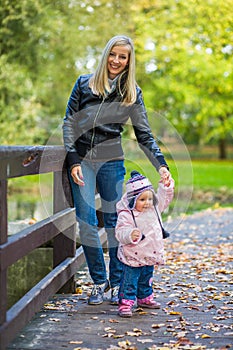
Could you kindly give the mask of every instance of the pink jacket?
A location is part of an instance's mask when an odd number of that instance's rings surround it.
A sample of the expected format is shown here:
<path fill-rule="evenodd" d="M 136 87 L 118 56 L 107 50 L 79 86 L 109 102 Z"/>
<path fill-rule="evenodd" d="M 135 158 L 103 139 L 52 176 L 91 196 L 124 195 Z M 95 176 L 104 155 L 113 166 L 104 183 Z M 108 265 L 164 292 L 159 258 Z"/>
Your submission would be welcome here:
<path fill-rule="evenodd" d="M 128 208 L 127 194 L 125 193 L 122 198 L 117 204 L 117 208 L 118 218 L 115 231 L 116 237 L 119 242 L 118 255 L 119 260 L 125 264 L 130 266 L 137 267 L 148 265 L 160 265 L 165 263 L 163 240 L 161 228 L 158 219 L 155 209 L 153 207 L 144 212 L 140 212 L 135 209 L 133 211 L 137 226 L 141 234 L 139 239 L 135 242 L 131 240 L 131 232 L 135 229 L 135 225 L 131 211 Z M 174 191 L 174 181 L 172 181 L 169 187 L 165 187 L 160 181 L 158 186 L 157 195 L 158 203 L 156 207 L 159 215 L 165 210 L 173 199 Z M 144 234 L 145 238 L 142 238 Z"/>

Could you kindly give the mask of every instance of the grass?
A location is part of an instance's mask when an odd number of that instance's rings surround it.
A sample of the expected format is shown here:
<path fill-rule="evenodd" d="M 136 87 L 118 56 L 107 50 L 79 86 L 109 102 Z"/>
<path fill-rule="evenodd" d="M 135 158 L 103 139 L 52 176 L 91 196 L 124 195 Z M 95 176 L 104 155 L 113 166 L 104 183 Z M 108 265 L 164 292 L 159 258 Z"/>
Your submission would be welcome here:
<path fill-rule="evenodd" d="M 175 181 L 177 185 L 178 184 L 185 186 L 193 185 L 197 189 L 210 189 L 210 188 L 214 189 L 222 187 L 227 187 L 233 189 L 233 162 L 229 161 L 200 161 L 196 160 L 192 161 L 185 161 L 179 160 L 175 162 L 171 161 L 168 162 L 170 170 Z M 155 185 L 155 181 L 159 180 L 159 175 L 155 171 L 154 167 L 150 165 L 147 159 L 141 159 L 143 160 L 131 161 L 126 161 L 127 177 L 131 176 L 130 175 L 130 171 L 134 169 L 141 172 L 150 178 L 151 182 Z"/>
<path fill-rule="evenodd" d="M 170 206 L 169 211 L 166 215 L 176 216 L 183 213 L 190 214 L 197 211 L 211 207 L 233 207 L 233 183 L 232 179 L 233 175 L 233 161 L 216 161 L 218 160 L 204 161 L 197 160 L 191 161 L 185 161 L 179 160 L 177 161 L 170 161 L 168 162 L 171 173 L 175 181 L 175 196 L 174 200 Z M 133 161 L 127 160 L 125 165 L 127 170 L 126 179 L 130 178 L 130 172 L 135 169 L 142 173 L 149 178 L 155 188 L 156 188 L 159 180 L 159 176 L 152 165 L 145 159 Z"/>
<path fill-rule="evenodd" d="M 233 189 L 233 161 L 208 161 L 202 162 L 204 161 L 192 160 L 192 165 L 194 173 L 194 186 L 200 188 L 205 189 L 212 188 L 214 189 L 222 187 L 227 187 Z"/>

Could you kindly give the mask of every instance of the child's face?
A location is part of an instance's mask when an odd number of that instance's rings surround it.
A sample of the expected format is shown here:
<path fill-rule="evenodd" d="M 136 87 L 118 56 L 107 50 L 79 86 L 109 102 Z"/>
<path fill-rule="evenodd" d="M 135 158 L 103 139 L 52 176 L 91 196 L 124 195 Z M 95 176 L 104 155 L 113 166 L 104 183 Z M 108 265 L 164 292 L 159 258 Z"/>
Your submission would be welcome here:
<path fill-rule="evenodd" d="M 140 212 L 142 212 L 153 206 L 153 194 L 150 190 L 146 190 L 148 191 L 145 191 L 137 198 L 135 208 L 137 210 Z"/>

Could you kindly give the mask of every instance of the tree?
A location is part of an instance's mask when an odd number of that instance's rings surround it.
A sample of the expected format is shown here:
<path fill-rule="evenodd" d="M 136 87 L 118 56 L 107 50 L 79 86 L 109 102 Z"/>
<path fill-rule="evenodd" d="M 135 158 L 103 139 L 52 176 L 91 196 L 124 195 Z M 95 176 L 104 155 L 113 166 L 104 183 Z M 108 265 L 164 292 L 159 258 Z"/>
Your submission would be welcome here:
<path fill-rule="evenodd" d="M 151 110 L 159 112 L 172 122 L 186 142 L 202 144 L 207 143 L 218 143 L 221 148 L 221 157 L 225 157 L 226 143 L 231 141 L 233 125 L 232 66 L 232 33 L 231 0 L 209 0 L 205 2 L 198 0 L 166 0 L 139 0 L 135 2 L 116 0 L 112 2 L 105 0 L 96 1 L 84 0 L 55 1 L 45 0 L 3 0 L 0 9 L 0 32 L 1 50 L 0 63 L 3 68 L 0 73 L 0 143 L 10 144 L 23 143 L 31 144 L 46 143 L 51 133 L 62 121 L 68 97 L 78 74 L 93 72 L 103 47 L 111 36 L 118 34 L 125 34 L 132 37 L 136 46 L 137 80 L 143 89 L 146 103 Z"/>
<path fill-rule="evenodd" d="M 226 157 L 226 142 L 232 140 L 233 120 L 232 59 L 233 50 L 232 41 L 232 31 L 231 0 L 222 1 L 214 0 L 203 2 L 199 0 L 161 1 L 154 2 L 149 0 L 136 2 L 135 9 L 140 15 L 140 19 L 135 23 L 137 35 L 143 37 L 139 50 L 138 58 L 140 62 L 140 81 L 144 86 L 146 100 L 153 110 L 158 110 L 165 115 L 175 126 L 183 136 L 186 142 L 197 142 L 201 145 L 210 142 L 218 142 L 220 150 L 220 158 Z"/>
<path fill-rule="evenodd" d="M 3 0 L 0 9 L 0 15 L 1 27 L 0 32 L 1 50 L 0 65 L 5 68 L 0 72 L 0 123 L 0 144 L 20 144 L 24 143 L 31 144 L 46 143 L 51 133 L 62 121 L 68 96 L 78 75 L 92 72 L 102 49 L 109 38 L 125 28 L 123 32 L 130 32 L 125 23 L 129 20 L 129 16 L 124 7 L 129 5 L 129 0 L 120 0 L 113 3 L 103 0 L 94 3 L 88 0 L 57 1 L 43 0 Z"/>
<path fill-rule="evenodd" d="M 1 27 L 0 31 L 1 51 L 0 62 L 2 69 L 0 75 L 0 119 L 1 123 L 0 130 L 0 141 L 4 144 L 9 144 L 24 143 L 26 139 L 29 144 L 35 142 L 35 135 L 37 135 L 37 142 L 44 139 L 46 132 L 40 124 L 40 114 L 42 106 L 38 98 L 38 89 L 37 82 L 39 74 L 40 58 L 38 54 L 38 44 L 45 37 L 43 23 L 44 13 L 46 6 L 46 1 L 43 9 L 39 1 L 29 0 L 11 1 L 3 0 L 0 10 Z"/>

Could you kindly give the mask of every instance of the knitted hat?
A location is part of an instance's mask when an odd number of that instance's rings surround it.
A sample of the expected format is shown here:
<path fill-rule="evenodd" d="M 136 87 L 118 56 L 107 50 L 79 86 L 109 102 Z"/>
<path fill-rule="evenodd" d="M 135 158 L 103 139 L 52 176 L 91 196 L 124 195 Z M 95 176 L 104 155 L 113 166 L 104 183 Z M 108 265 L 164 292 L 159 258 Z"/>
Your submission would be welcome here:
<path fill-rule="evenodd" d="M 128 204 L 128 206 L 130 210 L 134 209 L 136 202 L 137 198 L 145 191 L 150 190 L 153 192 L 155 204 L 157 201 L 152 184 L 150 182 L 146 177 L 142 175 L 138 172 L 134 170 L 134 171 L 131 172 L 131 178 L 127 181 L 126 185 L 126 189 Z"/>

